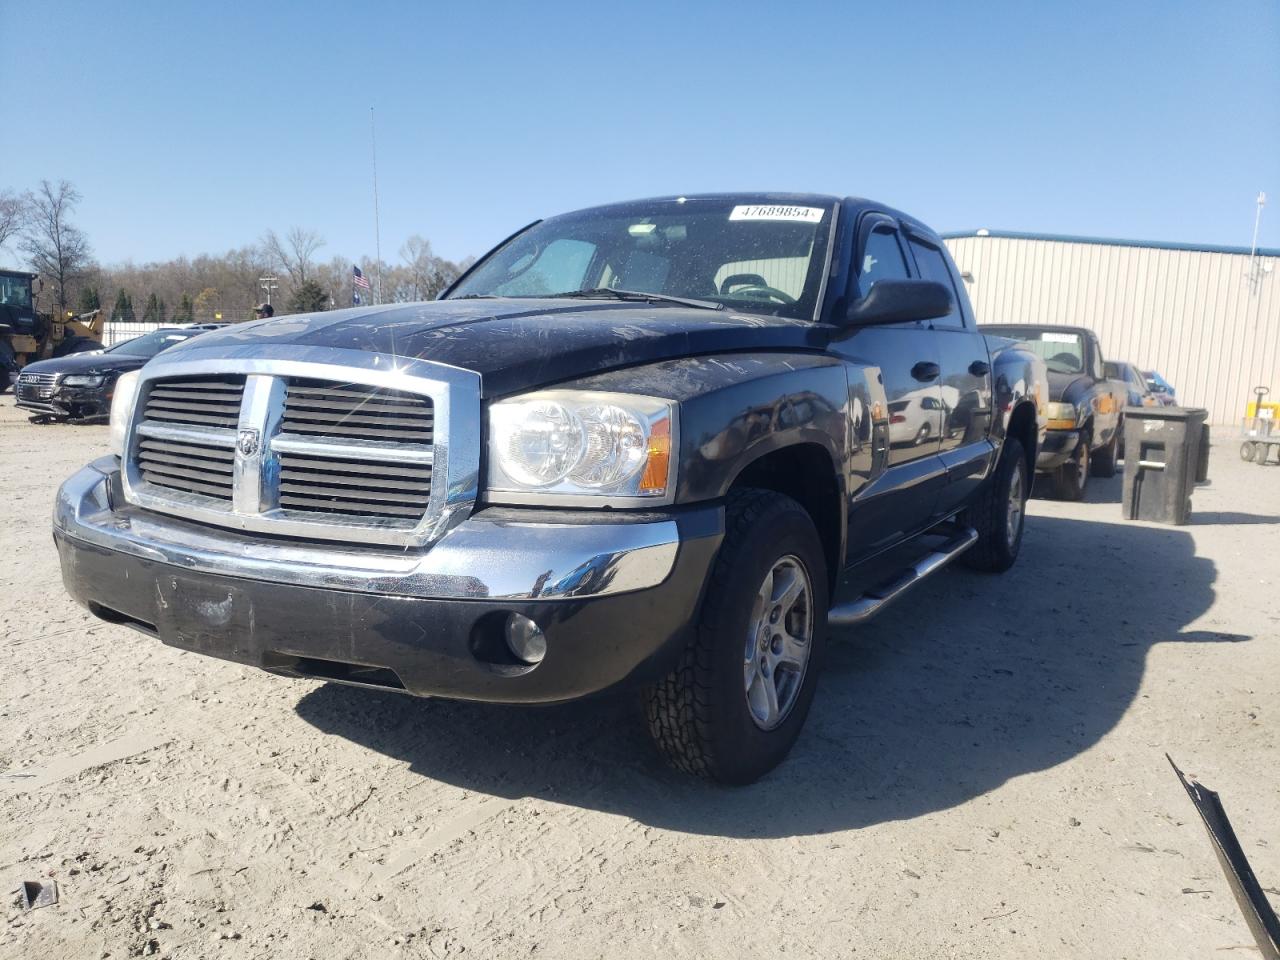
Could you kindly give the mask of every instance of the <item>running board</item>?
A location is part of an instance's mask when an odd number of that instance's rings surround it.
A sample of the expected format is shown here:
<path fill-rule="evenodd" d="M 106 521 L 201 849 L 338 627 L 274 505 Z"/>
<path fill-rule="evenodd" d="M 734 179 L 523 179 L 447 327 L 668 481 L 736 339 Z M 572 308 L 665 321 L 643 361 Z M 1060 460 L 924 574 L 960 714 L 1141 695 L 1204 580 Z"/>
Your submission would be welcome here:
<path fill-rule="evenodd" d="M 953 560 L 975 544 L 979 535 L 974 528 L 964 528 L 938 548 L 902 572 L 900 576 L 870 589 L 857 599 L 834 607 L 828 612 L 828 624 L 832 626 L 850 626 L 862 623 L 870 619 L 917 584 L 946 566 Z"/>

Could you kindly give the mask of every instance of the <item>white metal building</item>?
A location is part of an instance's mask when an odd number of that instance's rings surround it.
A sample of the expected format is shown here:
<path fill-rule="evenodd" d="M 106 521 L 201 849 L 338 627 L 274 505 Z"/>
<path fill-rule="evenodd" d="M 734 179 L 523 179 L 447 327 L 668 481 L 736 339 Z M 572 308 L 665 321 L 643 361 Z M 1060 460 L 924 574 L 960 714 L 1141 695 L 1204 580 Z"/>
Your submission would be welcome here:
<path fill-rule="evenodd" d="M 979 323 L 1027 322 L 1076 325 L 1092 329 L 1098 335 L 1106 358 L 1157 370 L 1175 386 L 1180 404 L 1208 408 L 1212 423 L 1238 423 L 1256 385 L 1269 386 L 1274 400 L 1280 393 L 1280 249 L 1260 249 L 1252 258 L 1249 249 L 978 230 L 972 233 L 946 235 L 946 241 L 965 280 Z"/>

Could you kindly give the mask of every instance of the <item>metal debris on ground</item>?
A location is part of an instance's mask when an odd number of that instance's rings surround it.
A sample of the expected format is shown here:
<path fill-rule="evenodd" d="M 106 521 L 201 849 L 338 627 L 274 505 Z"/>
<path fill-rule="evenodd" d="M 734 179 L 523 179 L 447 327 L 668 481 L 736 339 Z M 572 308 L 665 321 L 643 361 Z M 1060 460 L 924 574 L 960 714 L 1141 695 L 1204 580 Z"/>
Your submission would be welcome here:
<path fill-rule="evenodd" d="M 1232 892 L 1256 942 L 1260 954 L 1267 960 L 1280 960 L 1280 920 L 1270 905 L 1244 853 L 1222 805 L 1218 794 L 1186 776 L 1166 753 L 1166 756 L 1201 817 Z"/>
<path fill-rule="evenodd" d="M 46 881 L 22 881 L 22 905 L 24 910 L 30 910 L 55 904 L 58 902 L 58 890 L 56 881 L 50 880 Z"/>

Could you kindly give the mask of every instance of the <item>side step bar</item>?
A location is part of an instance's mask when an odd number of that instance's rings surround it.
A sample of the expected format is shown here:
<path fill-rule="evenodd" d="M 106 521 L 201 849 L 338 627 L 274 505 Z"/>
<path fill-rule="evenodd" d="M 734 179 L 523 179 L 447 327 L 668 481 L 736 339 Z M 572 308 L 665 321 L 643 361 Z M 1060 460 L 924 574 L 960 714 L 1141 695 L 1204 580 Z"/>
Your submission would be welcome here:
<path fill-rule="evenodd" d="M 953 560 L 975 544 L 978 539 L 978 532 L 972 528 L 964 528 L 935 550 L 908 568 L 899 576 L 867 591 L 857 599 L 831 608 L 828 614 L 828 623 L 832 626 L 850 626 L 862 623 L 870 619 L 921 581 L 945 567 Z"/>

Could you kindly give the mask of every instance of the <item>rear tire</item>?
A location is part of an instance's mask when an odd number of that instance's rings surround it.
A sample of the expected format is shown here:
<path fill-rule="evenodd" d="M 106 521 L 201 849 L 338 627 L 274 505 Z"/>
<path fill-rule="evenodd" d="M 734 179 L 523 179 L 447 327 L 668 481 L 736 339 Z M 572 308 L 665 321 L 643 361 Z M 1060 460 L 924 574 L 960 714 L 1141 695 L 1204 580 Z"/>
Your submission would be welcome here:
<path fill-rule="evenodd" d="M 1251 462 L 1255 459 L 1256 453 L 1254 443 L 1250 441 L 1246 441 L 1241 444 L 1240 454 L 1241 459 L 1247 462 Z"/>
<path fill-rule="evenodd" d="M 729 784 L 746 784 L 757 780 L 785 758 L 802 730 L 813 696 L 823 657 L 828 607 L 828 583 L 825 556 L 811 517 L 795 500 L 771 491 L 749 488 L 730 492 L 726 509 L 726 533 L 709 578 L 701 610 L 678 665 L 668 676 L 645 690 L 646 715 L 651 735 L 668 760 L 681 771 Z M 774 586 L 788 596 L 796 583 L 796 597 L 774 596 Z"/>
<path fill-rule="evenodd" d="M 975 503 L 966 511 L 965 521 L 979 533 L 979 540 L 958 558 L 961 563 L 975 570 L 996 573 L 1007 571 L 1018 558 L 1025 522 L 1025 508 L 1031 485 L 1026 464 L 1025 450 L 1017 437 L 1006 437 L 994 475 Z"/>
<path fill-rule="evenodd" d="M 1119 457 L 1119 428 L 1105 447 L 1093 453 L 1090 471 L 1093 476 L 1101 478 L 1110 478 L 1115 476 L 1117 469 L 1117 461 Z"/>
<path fill-rule="evenodd" d="M 1058 499 L 1070 501 L 1080 501 L 1083 497 L 1088 483 L 1090 461 L 1089 436 L 1083 435 L 1070 460 L 1058 467 L 1052 475 L 1052 485 L 1054 496 Z"/>
<path fill-rule="evenodd" d="M 14 352 L 10 343 L 4 336 L 0 334 L 0 395 L 7 393 L 12 385 L 10 377 L 15 377 L 19 371 Z"/>

